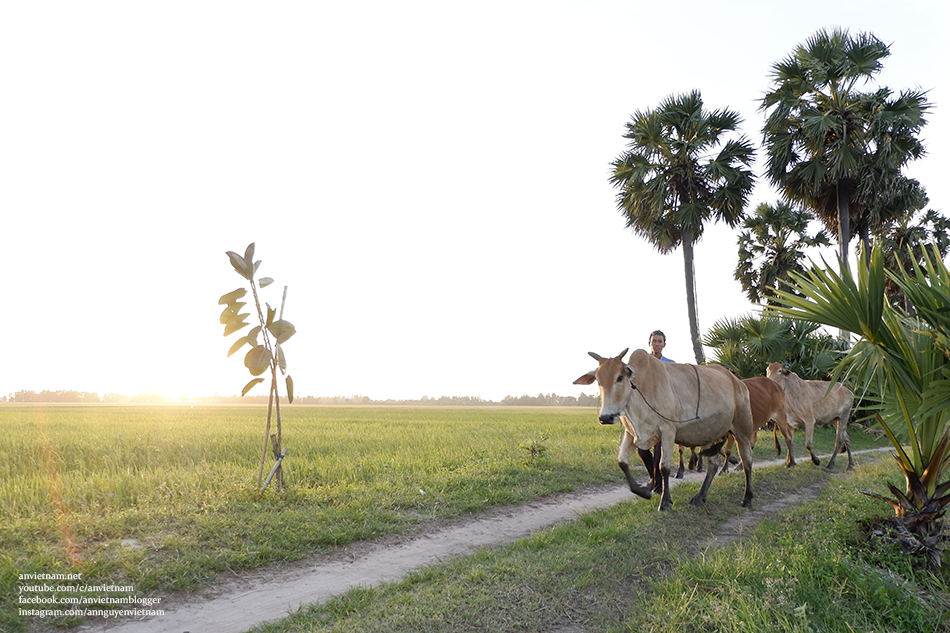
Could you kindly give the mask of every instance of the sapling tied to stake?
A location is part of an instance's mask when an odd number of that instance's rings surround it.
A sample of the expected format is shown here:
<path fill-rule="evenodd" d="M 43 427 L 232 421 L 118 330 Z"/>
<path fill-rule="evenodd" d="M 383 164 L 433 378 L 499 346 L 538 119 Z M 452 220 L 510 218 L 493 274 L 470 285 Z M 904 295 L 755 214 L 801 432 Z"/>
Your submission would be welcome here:
<path fill-rule="evenodd" d="M 285 285 L 279 314 L 266 303 L 266 316 L 257 291 L 272 284 L 274 280 L 265 276 L 255 281 L 255 276 L 262 261 L 253 261 L 256 244 L 250 243 L 243 256 L 229 250 L 227 254 L 235 271 L 249 283 L 260 323 L 232 345 L 228 353 L 229 357 L 247 345 L 251 348 L 245 356 L 244 363 L 254 378 L 243 387 L 242 396 L 266 379 L 261 377 L 270 369 L 271 383 L 266 425 L 257 485 L 261 485 L 269 437 L 276 463 L 262 490 L 276 474 L 277 485 L 282 487 L 282 474 L 281 463 L 287 451 L 281 449 L 281 423 L 277 371 L 286 376 L 285 382 L 288 402 L 292 403 L 294 398 L 292 377 L 287 372 L 287 365 L 283 346 L 296 332 L 294 326 L 283 318 L 287 289 Z M 248 304 L 240 300 L 247 295 L 247 289 L 242 287 L 222 296 L 218 304 L 226 306 L 219 320 L 225 326 L 224 333 L 226 337 L 249 326 L 247 319 L 252 315 L 240 311 Z M 276 434 L 270 435 L 272 411 L 276 413 Z"/>

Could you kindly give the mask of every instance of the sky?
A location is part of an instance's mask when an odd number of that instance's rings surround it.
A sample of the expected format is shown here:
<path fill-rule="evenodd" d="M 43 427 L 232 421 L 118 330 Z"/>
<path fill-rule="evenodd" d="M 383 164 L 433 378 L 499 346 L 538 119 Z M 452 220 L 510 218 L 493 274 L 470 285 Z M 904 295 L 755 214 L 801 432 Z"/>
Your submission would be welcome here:
<path fill-rule="evenodd" d="M 609 164 L 625 149 L 624 127 L 633 112 L 653 108 L 668 96 L 700 89 L 707 109 L 731 108 L 743 114 L 742 131 L 759 146 L 763 116 L 757 107 L 770 82 L 770 68 L 821 27 L 871 32 L 891 47 L 878 82 L 897 90 L 921 88 L 934 106 L 922 135 L 929 154 L 908 170 L 929 192 L 932 208 L 948 213 L 946 168 L 950 143 L 945 31 L 950 15 L 944 0 L 759 2 L 548 0 L 304 2 L 178 1 L 5 2 L 0 10 L 0 211 L 3 276 L 0 324 L 6 335 L 0 367 L 0 396 L 23 390 L 72 390 L 122 394 L 161 393 L 170 397 L 238 394 L 250 378 L 240 353 L 226 357 L 238 334 L 224 338 L 217 298 L 243 285 L 225 255 L 255 242 L 260 275 L 276 280 L 261 296 L 276 308 L 286 285 L 285 317 L 298 331 L 284 348 L 297 395 L 407 399 L 464 395 L 498 401 L 507 396 L 592 392 L 571 383 L 594 366 L 588 350 L 607 356 L 646 346 L 652 329 L 667 332 L 667 357 L 691 363 L 682 250 L 663 256 L 625 227 L 608 180 Z M 712 225 L 695 249 L 700 329 L 753 312 L 735 279 L 736 230 Z M 776 192 L 760 181 L 749 205 L 777 201 Z"/>

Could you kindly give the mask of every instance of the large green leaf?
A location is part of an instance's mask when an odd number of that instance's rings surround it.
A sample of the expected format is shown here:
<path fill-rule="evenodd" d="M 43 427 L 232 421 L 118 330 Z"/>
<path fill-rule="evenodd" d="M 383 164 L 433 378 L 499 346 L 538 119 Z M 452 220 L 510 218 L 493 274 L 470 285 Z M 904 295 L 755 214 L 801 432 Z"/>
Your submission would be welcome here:
<path fill-rule="evenodd" d="M 242 391 L 241 395 L 243 396 L 247 394 L 253 387 L 265 380 L 262 378 L 255 378 L 245 385 Z"/>
<path fill-rule="evenodd" d="M 227 305 L 221 314 L 219 320 L 221 324 L 226 324 L 240 312 L 241 308 L 245 306 L 246 302 L 238 302 Z"/>
<path fill-rule="evenodd" d="M 290 338 L 294 335 L 296 331 L 294 326 L 289 321 L 283 320 L 279 320 L 271 323 L 267 326 L 268 331 L 274 336 L 278 345 L 284 344 Z"/>
<path fill-rule="evenodd" d="M 228 322 L 225 327 L 224 336 L 227 336 L 249 325 L 245 320 L 251 315 L 244 313 L 234 315 Z"/>
<path fill-rule="evenodd" d="M 238 351 L 243 346 L 248 343 L 248 337 L 242 337 L 234 343 L 228 352 L 227 356 L 229 357 Z"/>
<path fill-rule="evenodd" d="M 261 261 L 254 262 L 253 259 L 255 251 L 255 243 L 250 243 L 247 248 L 243 259 L 245 270 L 247 270 L 247 278 L 252 282 L 260 265 Z"/>
<path fill-rule="evenodd" d="M 271 351 L 262 345 L 258 345 L 250 350 L 245 357 L 245 365 L 253 376 L 258 376 L 262 374 L 268 369 L 273 358 Z"/>
<path fill-rule="evenodd" d="M 268 286 L 274 282 L 273 278 L 267 277 L 263 277 L 258 280 L 258 284 L 260 288 L 264 288 Z"/>
<path fill-rule="evenodd" d="M 253 278 L 249 273 L 250 267 L 245 264 L 245 260 L 241 256 L 234 252 L 228 250 L 227 254 L 234 269 L 244 278 L 249 280 Z"/>
<path fill-rule="evenodd" d="M 245 296 L 248 291 L 244 288 L 239 288 L 229 293 L 224 295 L 219 299 L 218 304 L 221 305 L 225 305 L 230 304 Z"/>

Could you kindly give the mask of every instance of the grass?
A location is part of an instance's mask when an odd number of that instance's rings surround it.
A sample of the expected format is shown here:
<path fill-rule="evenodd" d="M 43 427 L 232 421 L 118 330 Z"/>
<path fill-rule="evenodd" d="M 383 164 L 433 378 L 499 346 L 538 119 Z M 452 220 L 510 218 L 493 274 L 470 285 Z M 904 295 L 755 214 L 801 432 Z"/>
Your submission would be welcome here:
<path fill-rule="evenodd" d="M 242 570 L 284 560 L 294 560 L 360 540 L 413 529 L 433 518 L 461 516 L 493 505 L 510 504 L 594 484 L 622 481 L 615 462 L 618 429 L 598 425 L 593 408 L 500 408 L 290 407 L 283 409 L 287 490 L 257 494 L 256 478 L 263 431 L 262 407 L 5 406 L 0 407 L 0 425 L 4 430 L 0 476 L 0 630 L 24 630 L 13 606 L 20 573 L 82 573 L 86 581 L 133 586 L 144 596 L 194 587 L 227 570 Z M 772 441 L 763 434 L 756 449 L 756 460 L 773 458 Z M 854 429 L 854 449 L 881 443 Z M 818 432 L 817 450 L 830 450 L 834 434 Z"/>
<path fill-rule="evenodd" d="M 398 582 L 350 591 L 323 604 L 304 608 L 288 619 L 253 629 L 257 633 L 377 632 L 558 631 L 652 632 L 697 630 L 717 632 L 764 631 L 775 632 L 950 631 L 950 569 L 937 576 L 916 570 L 893 544 L 868 542 L 862 528 L 864 520 L 890 512 L 885 505 L 862 496 L 856 489 L 877 486 L 894 471 L 886 456 L 859 456 L 857 473 L 834 474 L 812 467 L 762 469 L 756 476 L 756 505 L 765 505 L 812 484 L 825 485 L 818 497 L 762 520 L 737 541 L 710 547 L 707 537 L 744 511 L 734 501 L 741 494 L 742 478 L 736 475 L 719 478 L 704 509 L 680 503 L 671 513 L 658 513 L 650 502 L 632 501 L 581 516 L 576 521 L 544 531 L 510 545 L 421 570 Z M 696 491 L 699 484 L 684 484 L 673 491 L 685 499 Z"/>

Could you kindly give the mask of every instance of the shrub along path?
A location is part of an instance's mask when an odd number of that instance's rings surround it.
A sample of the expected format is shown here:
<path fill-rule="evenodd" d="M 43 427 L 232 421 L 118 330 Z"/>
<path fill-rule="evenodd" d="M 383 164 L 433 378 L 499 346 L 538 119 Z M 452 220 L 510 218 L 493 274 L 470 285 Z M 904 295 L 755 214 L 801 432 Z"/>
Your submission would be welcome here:
<path fill-rule="evenodd" d="M 186 595 L 162 597 L 162 602 L 152 608 L 165 610 L 163 616 L 136 621 L 125 619 L 89 621 L 82 629 L 89 633 L 241 633 L 260 623 L 284 618 L 303 605 L 323 602 L 332 596 L 358 586 L 370 586 L 399 579 L 412 570 L 489 547 L 502 545 L 527 536 L 538 530 L 571 520 L 581 514 L 637 498 L 620 482 L 533 501 L 523 505 L 497 508 L 468 517 L 429 525 L 424 533 L 388 537 L 346 547 L 336 554 L 294 563 L 273 566 L 223 579 L 201 590 Z M 814 495 L 821 486 L 814 485 L 760 507 L 755 505 L 693 545 L 701 549 L 730 542 L 761 520 L 804 498 Z M 704 474 L 688 472 L 683 480 L 670 480 L 673 486 L 686 481 L 699 482 Z M 759 467 L 781 465 L 782 460 L 756 463 Z"/>

